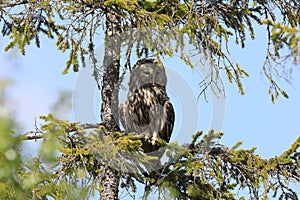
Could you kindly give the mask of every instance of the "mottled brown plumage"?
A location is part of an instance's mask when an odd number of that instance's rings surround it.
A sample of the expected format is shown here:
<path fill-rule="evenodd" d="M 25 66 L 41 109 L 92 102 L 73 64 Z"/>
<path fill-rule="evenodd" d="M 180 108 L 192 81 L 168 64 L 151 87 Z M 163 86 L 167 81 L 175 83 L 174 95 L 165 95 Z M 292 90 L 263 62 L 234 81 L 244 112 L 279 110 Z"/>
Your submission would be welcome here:
<path fill-rule="evenodd" d="M 143 146 L 144 152 L 151 152 L 158 149 L 157 139 L 161 139 L 169 143 L 175 120 L 175 115 L 173 107 L 166 92 L 167 79 L 164 67 L 155 60 L 153 59 L 146 58 L 138 61 L 134 66 L 131 72 L 129 83 L 129 89 L 126 102 L 120 105 L 119 111 L 121 122 L 127 132 L 137 132 L 145 135 L 143 142 Z"/>

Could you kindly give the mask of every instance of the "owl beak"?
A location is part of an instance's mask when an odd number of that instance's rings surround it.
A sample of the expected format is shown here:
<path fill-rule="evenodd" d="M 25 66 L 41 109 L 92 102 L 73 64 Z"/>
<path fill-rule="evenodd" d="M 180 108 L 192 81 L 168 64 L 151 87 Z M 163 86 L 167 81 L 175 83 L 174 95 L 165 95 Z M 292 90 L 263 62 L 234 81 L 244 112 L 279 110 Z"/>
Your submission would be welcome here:
<path fill-rule="evenodd" d="M 155 82 L 155 77 L 153 77 L 152 80 L 152 84 L 156 83 Z"/>

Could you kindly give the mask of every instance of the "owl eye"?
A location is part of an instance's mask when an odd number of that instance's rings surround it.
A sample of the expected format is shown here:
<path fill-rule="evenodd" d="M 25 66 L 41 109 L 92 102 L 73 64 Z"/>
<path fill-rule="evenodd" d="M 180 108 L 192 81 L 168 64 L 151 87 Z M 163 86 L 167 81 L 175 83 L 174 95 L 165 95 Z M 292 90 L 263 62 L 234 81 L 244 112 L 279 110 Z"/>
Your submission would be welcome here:
<path fill-rule="evenodd" d="M 150 74 L 150 72 L 148 71 L 143 71 L 143 73 L 145 76 L 149 76 Z"/>

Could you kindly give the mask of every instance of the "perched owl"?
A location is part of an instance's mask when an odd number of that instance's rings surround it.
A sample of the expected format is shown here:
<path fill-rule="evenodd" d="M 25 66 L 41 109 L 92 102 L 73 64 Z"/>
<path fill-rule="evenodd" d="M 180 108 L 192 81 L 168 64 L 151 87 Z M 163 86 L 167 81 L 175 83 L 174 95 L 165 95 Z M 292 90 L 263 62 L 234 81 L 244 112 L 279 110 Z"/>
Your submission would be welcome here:
<path fill-rule="evenodd" d="M 154 59 L 149 58 L 145 58 L 138 61 L 134 66 L 131 72 L 129 82 L 129 89 L 126 102 L 120 105 L 119 111 L 121 123 L 127 132 L 136 132 L 145 135 L 142 146 L 143 149 L 146 153 L 158 150 L 159 146 L 156 142 L 159 138 L 167 142 L 169 142 L 174 125 L 175 115 L 173 107 L 166 92 L 167 79 L 164 66 L 160 64 Z"/>

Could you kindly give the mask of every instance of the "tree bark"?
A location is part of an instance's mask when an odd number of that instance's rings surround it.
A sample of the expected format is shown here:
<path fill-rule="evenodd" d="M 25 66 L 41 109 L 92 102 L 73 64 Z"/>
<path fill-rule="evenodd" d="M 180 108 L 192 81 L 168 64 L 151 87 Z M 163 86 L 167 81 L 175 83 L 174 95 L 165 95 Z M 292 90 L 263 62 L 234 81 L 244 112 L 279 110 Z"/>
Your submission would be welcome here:
<path fill-rule="evenodd" d="M 107 131 L 119 131 L 118 106 L 119 103 L 118 98 L 119 88 L 118 88 L 120 65 L 120 50 L 121 46 L 120 41 L 121 30 L 120 25 L 120 19 L 110 10 L 106 15 L 105 47 L 104 57 L 103 64 L 103 74 L 102 89 L 101 93 L 102 97 L 101 113 L 101 117 L 102 123 L 105 127 Z M 107 166 L 104 176 L 101 182 L 102 190 L 100 196 L 100 200 L 109 200 L 111 199 L 118 200 L 119 177 L 117 169 L 111 169 L 110 166 Z"/>

